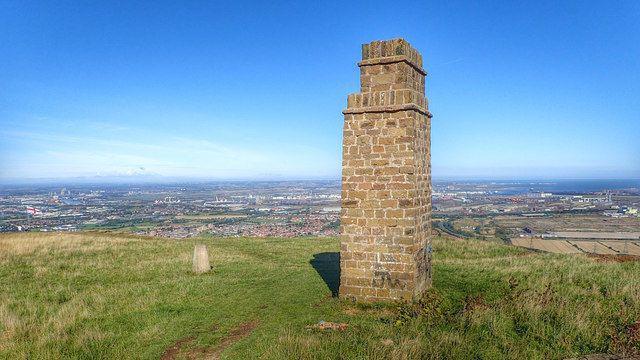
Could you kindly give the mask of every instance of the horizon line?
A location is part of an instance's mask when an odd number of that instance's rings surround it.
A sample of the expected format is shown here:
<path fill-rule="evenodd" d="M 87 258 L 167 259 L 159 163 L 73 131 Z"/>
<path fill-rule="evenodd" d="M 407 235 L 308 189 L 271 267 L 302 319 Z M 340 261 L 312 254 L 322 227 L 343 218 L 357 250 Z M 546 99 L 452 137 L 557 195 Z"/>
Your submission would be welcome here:
<path fill-rule="evenodd" d="M 118 184 L 122 185 L 131 184 L 176 184 L 188 182 L 204 183 L 211 182 L 270 182 L 321 181 L 341 181 L 341 177 L 307 177 L 303 176 L 297 177 L 226 177 L 222 178 L 206 177 L 183 177 L 153 176 L 124 176 L 120 177 L 75 177 L 53 178 L 24 178 L 0 179 L 0 186 L 25 185 L 83 184 L 87 185 Z M 522 182 L 533 181 L 623 181 L 640 182 L 640 177 L 560 177 L 498 177 L 494 178 L 482 176 L 437 176 L 432 178 L 432 182 L 468 181 L 491 182 L 495 182 L 518 181 Z"/>

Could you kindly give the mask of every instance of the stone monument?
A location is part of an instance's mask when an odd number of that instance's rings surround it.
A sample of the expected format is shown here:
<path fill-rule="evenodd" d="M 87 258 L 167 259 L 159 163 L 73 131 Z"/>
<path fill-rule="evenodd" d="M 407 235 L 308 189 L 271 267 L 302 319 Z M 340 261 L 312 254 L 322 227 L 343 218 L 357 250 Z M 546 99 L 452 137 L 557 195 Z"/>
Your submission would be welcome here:
<path fill-rule="evenodd" d="M 425 71 L 422 67 L 422 57 L 404 38 L 385 41 L 375 41 L 362 45 L 362 60 L 359 64 L 361 91 L 348 96 L 347 107 L 344 111 L 342 174 L 341 244 L 340 259 L 341 271 L 339 297 L 363 301 L 392 300 L 417 300 L 431 284 L 431 210 L 430 115 L 425 94 Z"/>
<path fill-rule="evenodd" d="M 194 248 L 192 265 L 192 269 L 194 273 L 200 274 L 208 272 L 211 268 L 208 256 L 207 246 L 202 244 L 197 244 Z"/>

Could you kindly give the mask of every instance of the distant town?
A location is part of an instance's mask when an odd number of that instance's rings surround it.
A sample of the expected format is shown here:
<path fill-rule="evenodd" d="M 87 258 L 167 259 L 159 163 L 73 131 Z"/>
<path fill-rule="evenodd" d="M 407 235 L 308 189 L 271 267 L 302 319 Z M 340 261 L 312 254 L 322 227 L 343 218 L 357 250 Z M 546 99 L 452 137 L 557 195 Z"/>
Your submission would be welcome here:
<path fill-rule="evenodd" d="M 339 182 L 229 182 L 219 183 L 159 185 L 89 185 L 60 187 L 21 187 L 3 191 L 0 197 L 0 231 L 62 231 L 101 230 L 122 231 L 140 235 L 180 238 L 199 236 L 275 236 L 280 237 L 313 236 L 336 236 L 339 225 Z"/>
<path fill-rule="evenodd" d="M 3 186 L 0 190 L 0 232 L 35 231 L 112 231 L 171 238 L 184 238 L 197 236 L 260 237 L 337 236 L 339 232 L 340 181 L 280 181 L 276 182 L 221 182 L 181 184 L 39 185 Z M 520 238 L 595 238 L 618 239 L 640 239 L 640 186 L 632 181 L 467 181 L 440 181 L 433 184 L 433 222 L 435 230 L 445 235 L 460 237 L 470 237 L 507 242 Z"/>

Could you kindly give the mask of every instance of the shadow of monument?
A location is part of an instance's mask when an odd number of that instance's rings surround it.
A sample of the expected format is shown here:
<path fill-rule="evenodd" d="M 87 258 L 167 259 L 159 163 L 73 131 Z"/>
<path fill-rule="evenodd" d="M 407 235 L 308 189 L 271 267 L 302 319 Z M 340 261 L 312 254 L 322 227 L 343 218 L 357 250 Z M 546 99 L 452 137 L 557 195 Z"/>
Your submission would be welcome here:
<path fill-rule="evenodd" d="M 340 252 L 324 252 L 322 253 L 314 254 L 313 259 L 309 262 L 318 273 L 326 284 L 331 292 L 333 297 L 337 297 L 338 295 L 340 280 Z"/>

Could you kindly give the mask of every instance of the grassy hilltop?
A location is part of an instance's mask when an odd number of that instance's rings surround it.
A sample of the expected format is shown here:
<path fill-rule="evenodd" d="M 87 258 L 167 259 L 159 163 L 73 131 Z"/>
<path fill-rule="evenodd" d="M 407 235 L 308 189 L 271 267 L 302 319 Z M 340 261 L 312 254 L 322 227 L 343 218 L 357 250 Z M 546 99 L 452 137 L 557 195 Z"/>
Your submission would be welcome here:
<path fill-rule="evenodd" d="M 511 358 L 563 358 L 593 353 L 631 354 L 640 351 L 640 262 L 608 262 L 580 255 L 570 256 L 526 252 L 518 248 L 474 240 L 435 239 L 435 286 L 423 304 L 413 305 L 392 304 L 360 305 L 330 297 L 336 282 L 338 239 L 211 239 L 173 240 L 88 233 L 84 234 L 8 234 L 0 236 L 0 358 L 21 359 L 78 358 L 94 359 L 133 358 L 157 359 L 208 358 L 318 359 Z M 193 244 L 206 242 L 214 270 L 202 276 L 190 273 Z M 320 330 L 306 328 L 322 320 L 348 324 L 345 330 Z"/>

